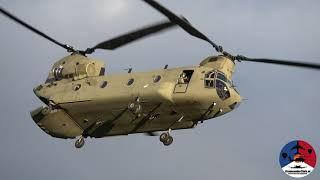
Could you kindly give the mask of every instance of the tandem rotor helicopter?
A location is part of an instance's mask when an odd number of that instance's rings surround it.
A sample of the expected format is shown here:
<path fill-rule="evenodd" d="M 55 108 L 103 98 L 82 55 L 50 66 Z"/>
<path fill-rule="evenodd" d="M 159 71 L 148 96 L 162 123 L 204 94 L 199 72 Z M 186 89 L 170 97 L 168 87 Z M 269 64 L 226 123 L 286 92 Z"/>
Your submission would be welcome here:
<path fill-rule="evenodd" d="M 147 4 L 154 8 L 167 17 L 170 21 L 165 21 L 154 24 L 100 43 L 93 47 L 85 50 L 77 50 L 70 46 L 59 42 L 31 26 L 0 7 L 1 13 L 26 28 L 67 50 L 71 54 L 54 63 L 45 82 L 33 89 L 34 93 L 47 106 L 38 108 L 30 113 L 34 121 L 45 133 L 57 138 L 76 138 L 75 147 L 80 149 L 85 144 L 84 138 L 90 137 L 99 138 L 118 135 L 125 135 L 137 133 L 145 133 L 153 136 L 159 131 L 164 131 L 160 136 L 160 141 L 167 146 L 173 143 L 173 138 L 170 134 L 171 130 L 194 128 L 200 122 L 218 117 L 231 111 L 240 105 L 242 98 L 232 82 L 232 77 L 236 62 L 249 61 L 307 68 L 320 70 L 320 64 L 316 64 L 292 61 L 260 58 L 250 58 L 238 55 L 234 56 L 223 50 L 222 46 L 217 45 L 193 26 L 183 17 L 178 16 L 154 0 L 142 0 Z M 149 72 L 131 72 L 131 68 L 126 74 L 105 75 L 105 64 L 101 61 L 86 56 L 98 49 L 114 50 L 131 42 L 173 27 L 179 26 L 191 35 L 208 42 L 220 54 L 216 56 L 211 56 L 205 59 L 198 65 L 185 68 L 166 68 Z"/>

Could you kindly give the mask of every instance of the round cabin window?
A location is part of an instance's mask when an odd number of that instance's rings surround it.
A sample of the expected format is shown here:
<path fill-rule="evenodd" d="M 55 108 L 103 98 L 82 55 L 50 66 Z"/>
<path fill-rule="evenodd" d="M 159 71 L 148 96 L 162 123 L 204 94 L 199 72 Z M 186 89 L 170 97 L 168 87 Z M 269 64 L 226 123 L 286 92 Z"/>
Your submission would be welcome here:
<path fill-rule="evenodd" d="M 134 79 L 132 78 L 128 80 L 127 85 L 129 86 L 133 84 L 134 83 Z"/>
<path fill-rule="evenodd" d="M 108 82 L 106 81 L 102 81 L 100 85 L 100 88 L 105 88 L 108 84 Z"/>
<path fill-rule="evenodd" d="M 156 75 L 153 80 L 154 83 L 156 83 L 160 81 L 161 80 L 161 76 L 160 75 Z"/>
<path fill-rule="evenodd" d="M 73 90 L 76 91 L 77 91 L 81 88 L 81 84 L 77 84 L 73 86 Z"/>

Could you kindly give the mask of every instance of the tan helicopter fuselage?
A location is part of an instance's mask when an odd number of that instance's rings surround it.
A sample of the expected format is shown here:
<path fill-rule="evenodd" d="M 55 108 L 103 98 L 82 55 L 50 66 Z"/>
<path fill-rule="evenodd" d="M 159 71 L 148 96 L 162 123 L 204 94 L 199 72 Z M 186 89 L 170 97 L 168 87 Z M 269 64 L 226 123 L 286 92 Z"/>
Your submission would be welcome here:
<path fill-rule="evenodd" d="M 165 131 L 169 129 L 182 129 L 193 128 L 198 122 L 220 116 L 231 111 L 239 105 L 242 99 L 230 81 L 234 70 L 234 62 L 223 56 L 208 57 L 197 66 L 165 69 L 148 72 L 136 72 L 120 74 L 104 75 L 105 65 L 101 62 L 76 53 L 66 57 L 54 64 L 45 84 L 40 85 L 34 89 L 35 94 L 49 106 L 39 108 L 33 111 L 31 115 L 38 126 L 53 137 L 64 138 L 73 138 L 81 135 L 98 138 L 107 136 L 160 131 Z"/>

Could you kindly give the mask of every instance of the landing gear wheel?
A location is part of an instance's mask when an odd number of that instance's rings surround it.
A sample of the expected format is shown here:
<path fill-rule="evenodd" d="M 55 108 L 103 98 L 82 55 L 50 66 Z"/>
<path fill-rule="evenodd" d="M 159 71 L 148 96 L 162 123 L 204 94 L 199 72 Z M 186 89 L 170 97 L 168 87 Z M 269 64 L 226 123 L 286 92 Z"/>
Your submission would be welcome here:
<path fill-rule="evenodd" d="M 85 142 L 84 138 L 82 136 L 76 140 L 75 143 L 75 147 L 78 148 L 82 148 L 84 146 Z"/>
<path fill-rule="evenodd" d="M 170 136 L 169 132 L 164 132 L 166 133 L 162 133 L 160 136 L 160 141 L 166 146 L 167 146 L 171 145 L 173 141 L 173 137 L 171 136 Z"/>
<path fill-rule="evenodd" d="M 166 146 L 167 146 L 171 145 L 173 141 L 173 137 L 172 136 L 168 136 L 168 137 L 165 142 L 162 143 Z"/>
<path fill-rule="evenodd" d="M 166 143 L 166 141 L 170 135 L 169 134 L 168 132 L 164 132 L 166 133 L 162 133 L 159 138 L 160 138 L 160 141 L 164 143 L 165 141 Z"/>

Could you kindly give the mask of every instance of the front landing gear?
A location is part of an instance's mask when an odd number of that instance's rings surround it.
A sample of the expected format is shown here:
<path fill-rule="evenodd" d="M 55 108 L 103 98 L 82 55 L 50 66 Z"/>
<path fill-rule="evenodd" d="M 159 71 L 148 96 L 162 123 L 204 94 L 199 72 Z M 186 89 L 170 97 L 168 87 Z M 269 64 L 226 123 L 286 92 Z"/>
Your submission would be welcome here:
<path fill-rule="evenodd" d="M 82 136 L 78 138 L 75 142 L 75 147 L 78 148 L 82 148 L 84 146 L 85 142 L 84 137 Z"/>
<path fill-rule="evenodd" d="M 173 137 L 171 136 L 169 132 L 165 132 L 161 134 L 160 137 L 160 141 L 166 146 L 167 146 L 171 145 L 173 141 Z"/>

